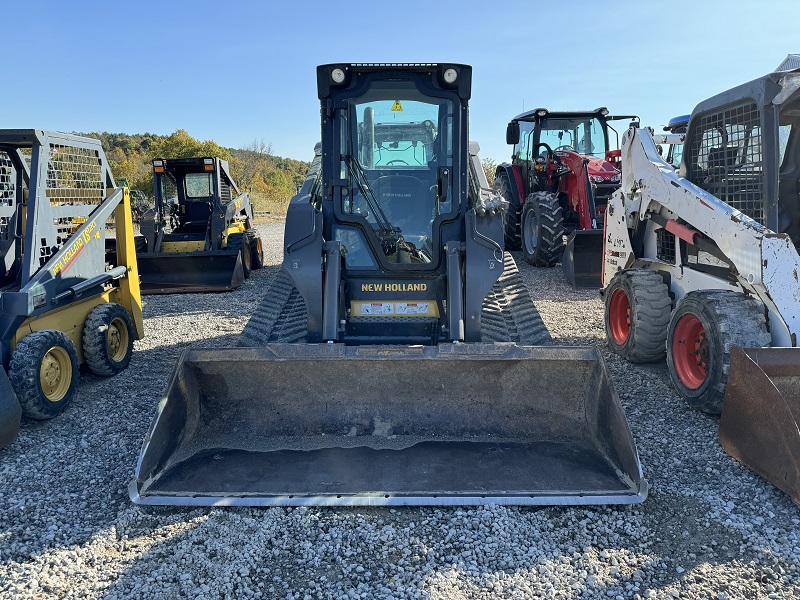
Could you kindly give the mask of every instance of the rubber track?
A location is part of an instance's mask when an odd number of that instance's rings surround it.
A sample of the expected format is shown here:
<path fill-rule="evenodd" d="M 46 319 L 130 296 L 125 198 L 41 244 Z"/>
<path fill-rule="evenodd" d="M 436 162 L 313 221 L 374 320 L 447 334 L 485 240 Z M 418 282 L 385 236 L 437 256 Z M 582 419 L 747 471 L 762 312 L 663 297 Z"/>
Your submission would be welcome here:
<path fill-rule="evenodd" d="M 522 345 L 552 345 L 551 337 L 531 299 L 513 259 L 509 253 L 504 254 L 504 272 L 483 301 L 481 334 L 484 342 L 512 342 Z M 299 343 L 306 341 L 306 311 L 304 301 L 286 273 L 281 268 L 261 303 L 256 308 L 240 337 L 240 344 L 246 346 L 259 346 L 273 342 Z"/>

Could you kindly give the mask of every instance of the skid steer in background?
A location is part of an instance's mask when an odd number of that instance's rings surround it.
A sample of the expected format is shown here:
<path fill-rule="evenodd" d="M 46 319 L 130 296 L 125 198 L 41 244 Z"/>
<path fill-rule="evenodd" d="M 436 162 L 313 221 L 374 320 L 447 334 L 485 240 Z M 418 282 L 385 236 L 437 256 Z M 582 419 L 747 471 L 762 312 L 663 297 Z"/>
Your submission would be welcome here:
<path fill-rule="evenodd" d="M 21 413 L 35 419 L 49 419 L 61 413 L 74 398 L 79 380 L 78 367 L 84 364 L 95 375 L 110 376 L 128 367 L 135 340 L 143 336 L 142 314 L 128 189 L 116 186 L 99 140 L 40 130 L 0 130 L 0 448 L 12 443 L 18 434 Z M 106 224 L 114 222 L 116 234 L 115 251 L 106 253 Z"/>
<path fill-rule="evenodd" d="M 637 118 L 632 116 L 611 116 L 605 107 L 593 111 L 555 112 L 539 108 L 516 116 L 507 126 L 507 143 L 514 145 L 512 162 L 499 165 L 496 172 L 495 188 L 510 205 L 505 218 L 505 242 L 508 249 L 521 248 L 526 261 L 534 266 L 551 267 L 561 261 L 567 281 L 574 287 L 601 287 L 603 213 L 609 197 L 619 186 L 620 174 L 618 169 L 619 151 L 611 149 L 609 135 L 610 121 Z M 563 238 L 569 236 L 565 246 Z"/>
<path fill-rule="evenodd" d="M 155 207 L 143 216 L 140 226 L 142 236 L 137 237 L 137 255 L 141 277 L 142 294 L 155 294 L 189 292 L 228 291 L 240 286 L 253 270 L 263 267 L 263 253 L 261 240 L 253 227 L 253 210 L 248 193 L 241 193 L 230 175 L 226 161 L 212 157 L 197 158 L 157 159 L 153 160 Z"/>
<path fill-rule="evenodd" d="M 613 195 L 607 210 L 604 271 L 607 337 L 612 350 L 636 363 L 667 359 L 668 371 L 676 389 L 693 407 L 709 413 L 722 413 L 719 436 L 725 450 L 800 502 L 800 350 L 797 346 L 800 333 L 800 259 L 796 247 L 800 238 L 800 70 L 772 74 L 709 99 L 696 107 L 689 123 L 681 167 L 678 173 L 659 156 L 650 131 L 632 128 L 623 136 L 622 189 Z"/>
<path fill-rule="evenodd" d="M 598 350 L 548 346 L 550 339 L 511 258 L 503 253 L 503 201 L 489 189 L 473 142 L 468 144 L 467 118 L 472 68 L 456 64 L 385 65 L 335 64 L 317 67 L 323 136 L 301 192 L 290 202 L 285 229 L 283 269 L 242 334 L 242 342 L 255 347 L 189 351 L 182 356 L 144 443 L 130 491 L 133 501 L 146 504 L 340 505 L 567 504 L 642 502 L 647 490 L 629 427 Z"/>

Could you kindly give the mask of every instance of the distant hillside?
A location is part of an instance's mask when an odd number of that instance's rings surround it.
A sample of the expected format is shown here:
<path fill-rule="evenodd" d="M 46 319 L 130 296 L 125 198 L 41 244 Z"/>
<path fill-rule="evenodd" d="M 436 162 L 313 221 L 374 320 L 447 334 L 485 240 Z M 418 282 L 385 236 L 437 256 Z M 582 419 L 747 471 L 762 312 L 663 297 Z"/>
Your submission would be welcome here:
<path fill-rule="evenodd" d="M 177 158 L 207 156 L 217 156 L 229 161 L 233 177 L 240 189 L 251 193 L 256 210 L 276 213 L 285 212 L 288 202 L 304 179 L 309 162 L 273 156 L 270 145 L 262 141 L 255 141 L 246 147 L 239 149 L 221 147 L 212 140 L 202 141 L 196 139 L 180 128 L 168 137 L 150 133 L 134 134 L 99 132 L 81 134 L 101 140 L 114 177 L 125 177 L 133 189 L 141 190 L 149 197 L 153 197 L 153 182 L 151 162 L 153 158 Z"/>

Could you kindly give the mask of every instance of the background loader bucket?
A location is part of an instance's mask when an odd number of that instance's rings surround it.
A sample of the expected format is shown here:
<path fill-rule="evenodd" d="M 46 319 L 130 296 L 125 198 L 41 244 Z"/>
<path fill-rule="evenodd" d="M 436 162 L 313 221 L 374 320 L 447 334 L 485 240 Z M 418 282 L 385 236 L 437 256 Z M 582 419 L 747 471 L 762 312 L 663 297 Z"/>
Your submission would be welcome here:
<path fill-rule="evenodd" d="M 720 441 L 726 452 L 788 494 L 796 504 L 800 504 L 800 431 L 798 427 L 800 416 L 800 348 L 732 348 L 731 363 L 719 430 Z"/>
<path fill-rule="evenodd" d="M 577 230 L 570 234 L 568 241 L 562 256 L 562 268 L 566 278 L 570 285 L 576 288 L 602 288 L 603 234 L 602 228 L 594 230 Z"/>
<path fill-rule="evenodd" d="M 184 351 L 145 440 L 130 491 L 132 501 L 143 504 L 210 505 L 460 505 L 494 503 L 519 505 L 635 503 L 643 501 L 647 493 L 632 435 L 599 352 L 593 348 L 518 347 L 512 344 L 473 344 L 421 347 L 274 344 L 267 347 Z"/>
<path fill-rule="evenodd" d="M 141 282 L 141 294 L 167 294 L 171 293 L 228 291 L 240 286 L 245 281 L 240 252 L 228 254 L 204 251 L 188 253 L 156 253 L 136 254 Z"/>

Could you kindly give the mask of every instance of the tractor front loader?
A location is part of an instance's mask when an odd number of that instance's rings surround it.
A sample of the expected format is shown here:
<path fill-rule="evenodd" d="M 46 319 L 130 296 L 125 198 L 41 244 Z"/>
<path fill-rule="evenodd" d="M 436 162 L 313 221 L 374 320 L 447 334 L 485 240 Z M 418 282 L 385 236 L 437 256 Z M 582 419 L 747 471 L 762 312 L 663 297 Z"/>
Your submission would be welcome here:
<path fill-rule="evenodd" d="M 137 253 L 143 294 L 155 294 L 227 291 L 240 286 L 253 270 L 263 267 L 263 253 L 261 240 L 253 227 L 253 208 L 248 194 L 240 192 L 229 172 L 227 162 L 214 156 L 201 158 L 157 159 L 153 160 L 155 206 L 141 220 L 140 228 L 142 235 L 137 238 Z"/>
<path fill-rule="evenodd" d="M 50 419 L 61 413 L 75 396 L 79 379 L 78 367 L 85 365 L 94 375 L 109 376 L 126 369 L 131 358 L 134 340 L 143 337 L 143 325 L 130 202 L 128 188 L 116 187 L 99 140 L 40 130 L 0 130 L 0 448 L 12 443 L 18 434 L 21 414 L 36 419 Z M 116 237 L 107 239 L 107 224 L 113 223 Z"/>
<path fill-rule="evenodd" d="M 797 340 L 800 333 L 800 257 L 797 250 L 800 237 L 800 70 L 766 76 L 702 102 L 690 117 L 679 172 L 660 158 L 651 132 L 631 127 L 623 138 L 622 186 L 609 203 L 606 222 L 604 271 L 607 336 L 611 349 L 635 363 L 665 359 L 674 386 L 690 405 L 709 414 L 721 414 L 719 436 L 724 450 L 800 502 L 800 351 Z M 672 135 L 663 142 L 678 144 L 682 135 Z"/>
<path fill-rule="evenodd" d="M 323 136 L 301 192 L 290 203 L 285 227 L 283 268 L 241 336 L 248 348 L 192 350 L 183 354 L 144 443 L 130 491 L 133 501 L 144 504 L 335 505 L 589 504 L 642 502 L 647 491 L 632 436 L 599 352 L 593 348 L 554 348 L 511 258 L 503 253 L 503 200 L 489 189 L 475 143 L 468 143 L 467 119 L 472 68 L 457 64 L 336 64 L 317 67 Z"/>

